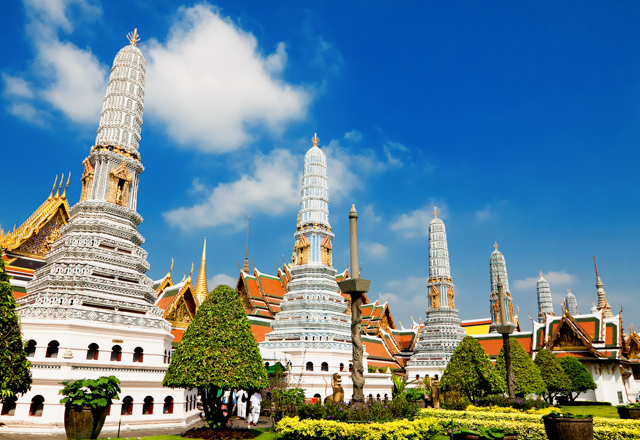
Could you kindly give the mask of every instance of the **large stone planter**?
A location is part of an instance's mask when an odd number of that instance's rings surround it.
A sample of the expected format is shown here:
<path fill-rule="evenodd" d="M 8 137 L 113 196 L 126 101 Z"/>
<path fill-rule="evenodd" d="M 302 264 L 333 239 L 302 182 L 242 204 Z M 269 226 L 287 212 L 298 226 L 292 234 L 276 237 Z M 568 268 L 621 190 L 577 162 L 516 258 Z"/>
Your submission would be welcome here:
<path fill-rule="evenodd" d="M 89 439 L 97 439 L 105 422 L 108 407 L 93 409 L 89 406 L 80 407 L 67 404 L 65 408 L 65 416 L 64 421 L 66 434 L 68 439 L 78 440 Z"/>
<path fill-rule="evenodd" d="M 640 408 L 630 408 L 622 407 L 618 406 L 617 410 L 621 419 L 640 419 Z"/>
<path fill-rule="evenodd" d="M 593 440 L 593 418 L 574 418 L 548 417 L 543 419 L 547 436 L 549 440 Z"/>

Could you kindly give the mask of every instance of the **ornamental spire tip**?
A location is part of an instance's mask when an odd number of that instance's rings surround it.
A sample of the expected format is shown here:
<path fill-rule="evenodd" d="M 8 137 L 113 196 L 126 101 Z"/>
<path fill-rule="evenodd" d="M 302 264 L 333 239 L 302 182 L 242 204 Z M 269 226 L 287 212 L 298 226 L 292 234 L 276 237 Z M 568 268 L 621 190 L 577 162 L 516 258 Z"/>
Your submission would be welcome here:
<path fill-rule="evenodd" d="M 495 241 L 493 246 L 496 251 L 498 250 L 499 246 L 497 243 L 497 241 Z"/>
<path fill-rule="evenodd" d="M 135 28 L 133 32 L 129 32 L 127 35 L 127 37 L 130 43 L 130 45 L 135 46 L 137 46 L 139 44 L 140 38 L 137 32 L 137 28 Z"/>
<path fill-rule="evenodd" d="M 314 133 L 314 137 L 312 139 L 312 144 L 317 147 L 319 144 L 319 138 L 317 137 L 317 133 Z"/>
<path fill-rule="evenodd" d="M 434 206 L 434 210 L 433 212 L 434 218 L 436 218 L 437 220 L 438 216 L 438 212 L 437 207 Z"/>

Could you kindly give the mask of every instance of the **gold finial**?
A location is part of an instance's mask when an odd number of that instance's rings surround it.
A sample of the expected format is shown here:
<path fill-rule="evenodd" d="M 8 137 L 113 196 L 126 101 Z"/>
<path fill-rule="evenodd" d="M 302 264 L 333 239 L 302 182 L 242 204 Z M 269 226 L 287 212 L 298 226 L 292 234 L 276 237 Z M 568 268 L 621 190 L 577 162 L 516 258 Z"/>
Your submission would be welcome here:
<path fill-rule="evenodd" d="M 541 278 L 543 277 L 543 273 L 540 269 L 540 273 L 539 274 Z"/>
<path fill-rule="evenodd" d="M 54 181 L 53 187 L 51 191 L 50 195 L 48 199 L 51 200 L 53 197 L 54 192 L 57 185 L 57 180 L 58 176 L 56 174 L 56 177 Z"/>
<path fill-rule="evenodd" d="M 317 133 L 315 133 L 313 138 L 312 139 L 313 146 L 316 146 L 316 148 L 319 144 L 319 138 L 317 137 Z"/>
<path fill-rule="evenodd" d="M 57 199 L 60 197 L 60 190 L 63 183 L 64 177 L 64 173 L 63 173 L 61 178 L 60 183 L 58 187 L 58 189 L 54 198 Z"/>
<path fill-rule="evenodd" d="M 66 193 L 70 182 L 70 173 L 69 171 L 68 178 L 68 179 L 63 193 L 61 197 L 63 199 L 67 198 L 66 197 Z"/>
<path fill-rule="evenodd" d="M 493 246 L 496 251 L 498 250 L 499 246 L 497 243 L 497 241 L 495 241 Z"/>
<path fill-rule="evenodd" d="M 135 28 L 133 32 L 129 32 L 127 35 L 127 37 L 129 41 L 132 46 L 136 46 L 139 44 L 140 38 L 138 34 L 137 33 L 137 28 Z"/>
<path fill-rule="evenodd" d="M 434 206 L 434 210 L 433 212 L 434 218 L 438 218 L 438 212 L 437 207 Z"/>
<path fill-rule="evenodd" d="M 568 291 L 569 295 L 571 293 L 571 289 L 569 287 Z"/>

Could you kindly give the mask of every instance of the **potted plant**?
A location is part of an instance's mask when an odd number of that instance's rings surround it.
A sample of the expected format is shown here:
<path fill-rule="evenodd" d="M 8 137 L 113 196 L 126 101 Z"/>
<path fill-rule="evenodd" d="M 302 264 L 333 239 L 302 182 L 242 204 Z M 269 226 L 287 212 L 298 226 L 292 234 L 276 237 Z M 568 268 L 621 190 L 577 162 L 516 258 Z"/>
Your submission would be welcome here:
<path fill-rule="evenodd" d="M 68 439 L 97 439 L 104 424 L 106 418 L 108 407 L 112 404 L 112 400 L 117 399 L 120 391 L 119 385 L 120 381 L 114 376 L 101 377 L 97 380 L 85 379 L 71 381 L 66 381 L 61 383 L 65 387 L 58 393 L 66 396 L 59 401 L 65 405 L 65 429 Z"/>
<path fill-rule="evenodd" d="M 546 433 L 549 440 L 593 440 L 593 418 L 589 415 L 577 415 L 569 413 L 559 413 L 555 411 L 543 417 Z"/>
<path fill-rule="evenodd" d="M 640 419 L 640 403 L 634 403 L 632 404 L 617 406 L 617 410 L 621 419 Z"/>

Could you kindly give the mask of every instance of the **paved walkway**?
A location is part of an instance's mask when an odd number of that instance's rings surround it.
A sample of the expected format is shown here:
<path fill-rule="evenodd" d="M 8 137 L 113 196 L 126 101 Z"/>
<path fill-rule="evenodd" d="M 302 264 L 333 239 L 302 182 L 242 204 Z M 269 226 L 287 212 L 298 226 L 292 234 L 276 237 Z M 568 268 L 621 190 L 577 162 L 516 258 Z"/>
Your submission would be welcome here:
<path fill-rule="evenodd" d="M 133 437 L 133 438 L 163 435 L 178 435 L 187 430 L 183 428 L 175 429 L 139 430 L 121 431 L 120 438 Z M 35 435 L 31 434 L 0 433 L 0 440 L 59 440 L 66 439 L 66 435 L 48 435 L 44 436 L 40 434 Z M 256 427 L 252 425 L 252 428 L 267 428 L 273 426 L 271 418 L 261 416 Z M 230 421 L 230 426 L 237 428 L 246 428 L 247 424 L 246 420 L 233 417 Z M 113 432 L 100 434 L 98 438 L 102 439 L 111 438 L 116 438 L 117 433 Z M 188 429 L 197 428 L 205 425 L 205 421 L 200 421 Z"/>

